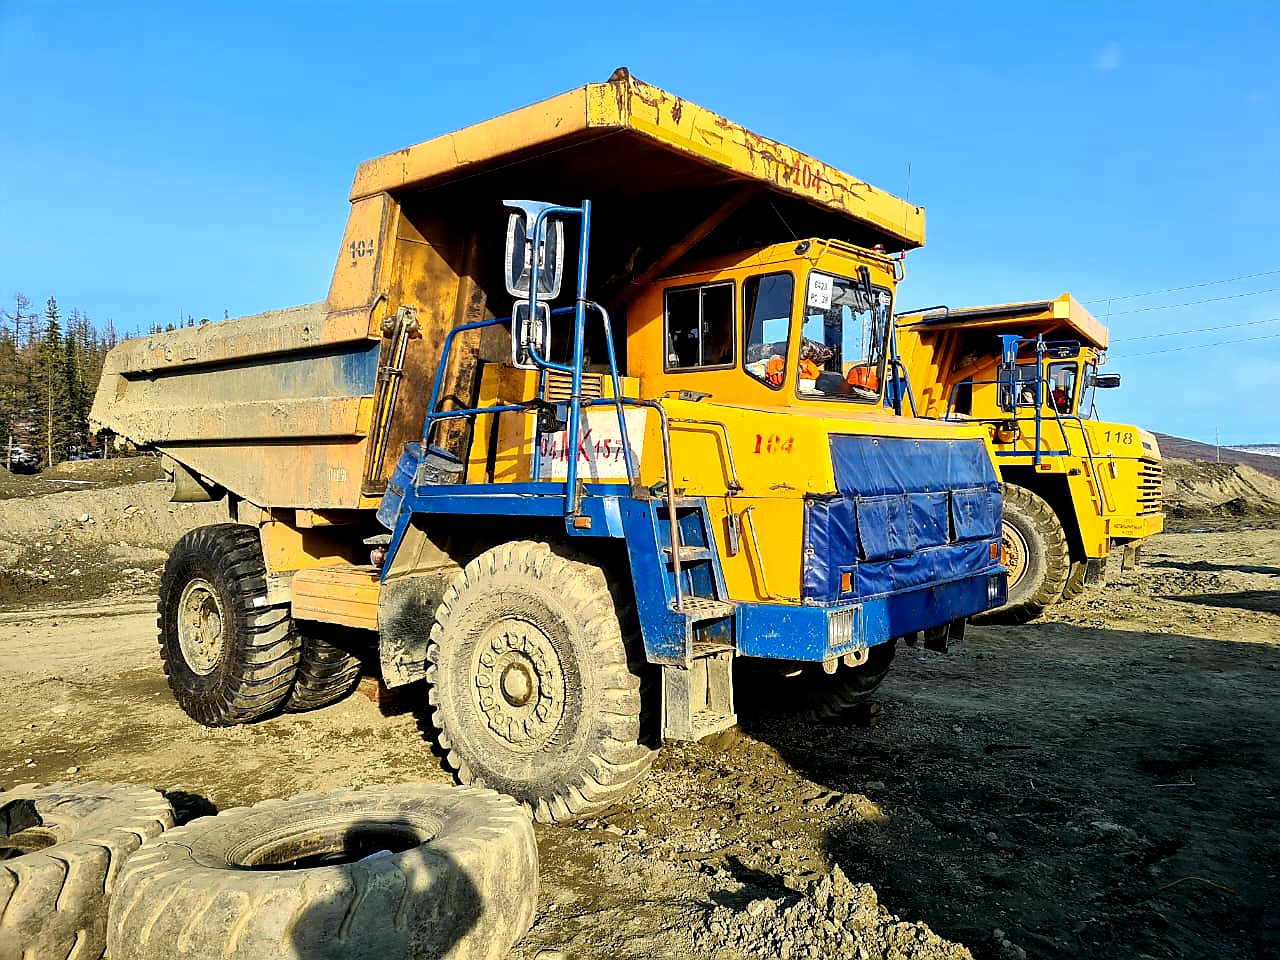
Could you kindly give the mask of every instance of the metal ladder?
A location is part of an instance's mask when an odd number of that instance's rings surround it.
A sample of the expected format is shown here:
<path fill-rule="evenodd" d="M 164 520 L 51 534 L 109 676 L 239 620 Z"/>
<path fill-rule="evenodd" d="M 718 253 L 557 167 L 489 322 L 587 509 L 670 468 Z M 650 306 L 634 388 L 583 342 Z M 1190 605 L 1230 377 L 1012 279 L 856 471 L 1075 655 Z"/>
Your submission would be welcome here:
<path fill-rule="evenodd" d="M 732 670 L 735 653 L 733 623 L 736 604 L 726 598 L 726 590 L 717 560 L 704 500 L 700 498 L 681 498 L 668 490 L 669 499 L 649 502 L 661 558 L 661 575 L 669 610 L 683 620 L 685 642 L 684 663 L 662 665 L 663 705 L 663 736 L 670 739 L 695 740 L 732 727 L 737 721 L 733 698 Z M 670 519 L 674 515 L 676 524 L 673 531 Z"/>

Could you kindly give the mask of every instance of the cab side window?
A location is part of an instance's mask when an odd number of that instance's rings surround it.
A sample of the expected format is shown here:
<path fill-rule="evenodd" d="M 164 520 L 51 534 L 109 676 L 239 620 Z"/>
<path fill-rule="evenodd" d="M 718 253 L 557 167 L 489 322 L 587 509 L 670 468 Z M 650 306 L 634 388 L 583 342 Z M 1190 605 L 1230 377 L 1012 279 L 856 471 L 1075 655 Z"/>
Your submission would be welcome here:
<path fill-rule="evenodd" d="M 749 374 L 774 388 L 780 388 L 785 381 L 787 348 L 794 292 L 794 277 L 790 272 L 749 277 L 744 284 L 744 368 Z"/>
<path fill-rule="evenodd" d="M 667 371 L 728 366 L 734 364 L 734 284 L 725 282 L 666 290 L 664 316 Z"/>

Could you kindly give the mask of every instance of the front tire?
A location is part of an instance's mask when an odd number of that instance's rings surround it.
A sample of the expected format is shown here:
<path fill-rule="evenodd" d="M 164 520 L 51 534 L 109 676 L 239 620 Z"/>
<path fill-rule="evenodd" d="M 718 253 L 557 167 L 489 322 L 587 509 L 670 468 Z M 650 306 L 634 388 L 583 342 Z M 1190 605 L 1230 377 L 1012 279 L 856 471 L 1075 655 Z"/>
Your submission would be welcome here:
<path fill-rule="evenodd" d="M 265 567 L 257 530 L 237 523 L 200 527 L 184 535 L 173 548 L 161 578 L 158 621 L 161 656 L 170 687 L 179 705 L 190 717 L 207 726 L 227 726 L 257 720 L 278 710 L 288 697 L 297 675 L 300 644 L 285 606 L 268 606 Z"/>
<path fill-rule="evenodd" d="M 1008 624 L 1025 623 L 1041 615 L 1045 609 L 1060 600 L 1067 585 L 1071 567 L 1067 540 L 1061 524 L 1051 507 L 1039 496 L 1024 488 L 1011 484 L 1003 484 L 1002 542 L 1009 572 L 1007 601 L 1005 605 L 973 619 L 977 622 Z"/>
<path fill-rule="evenodd" d="M 524 803 L 540 823 L 565 821 L 601 810 L 628 790 L 650 767 L 654 751 L 646 742 L 645 698 L 639 668 L 629 665 L 629 656 L 640 656 L 638 631 L 623 626 L 604 571 L 596 565 L 562 556 L 546 544 L 523 541 L 496 546 L 469 563 L 446 591 L 438 608 L 427 651 L 431 714 L 446 761 L 460 783 L 491 787 Z"/>

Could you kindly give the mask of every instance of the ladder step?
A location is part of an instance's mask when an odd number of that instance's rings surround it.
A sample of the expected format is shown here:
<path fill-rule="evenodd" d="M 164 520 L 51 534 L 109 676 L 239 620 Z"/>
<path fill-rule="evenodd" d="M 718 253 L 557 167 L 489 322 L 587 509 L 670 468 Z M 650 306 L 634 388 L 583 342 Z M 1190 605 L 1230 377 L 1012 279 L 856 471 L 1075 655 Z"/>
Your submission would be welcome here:
<path fill-rule="evenodd" d="M 712 551 L 706 547 L 682 545 L 680 551 L 681 563 L 711 560 L 713 556 Z M 672 563 L 673 557 L 673 550 L 671 546 L 662 548 L 668 564 Z"/>
<path fill-rule="evenodd" d="M 696 741 L 708 736 L 728 730 L 737 724 L 737 713 L 722 713 L 715 710 L 696 711 L 692 716 L 688 737 L 689 741 Z"/>
<path fill-rule="evenodd" d="M 672 665 L 662 667 L 662 733 L 664 738 L 693 741 L 733 726 L 737 720 L 733 696 L 732 667 L 734 658 L 732 649 L 728 648 L 692 659 L 687 667 Z"/>
<path fill-rule="evenodd" d="M 732 602 L 694 596 L 684 596 L 683 605 L 676 612 L 683 614 L 695 623 L 721 619 L 732 615 L 736 609 L 736 604 Z"/>

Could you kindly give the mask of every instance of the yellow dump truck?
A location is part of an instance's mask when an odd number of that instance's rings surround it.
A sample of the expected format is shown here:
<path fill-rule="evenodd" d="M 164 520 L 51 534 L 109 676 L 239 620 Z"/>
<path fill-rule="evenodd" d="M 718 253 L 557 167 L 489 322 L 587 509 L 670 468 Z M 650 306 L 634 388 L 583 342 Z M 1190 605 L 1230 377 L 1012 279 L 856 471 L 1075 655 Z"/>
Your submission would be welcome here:
<path fill-rule="evenodd" d="M 1095 389 L 1120 386 L 1119 375 L 1099 373 L 1108 343 L 1108 329 L 1067 293 L 1053 300 L 956 309 L 941 307 L 897 317 L 896 343 L 904 376 L 903 393 L 920 415 L 958 421 L 979 421 L 987 427 L 1004 485 L 1003 539 L 1009 576 L 1009 603 L 993 615 L 1002 620 L 1026 621 L 1063 597 L 1071 597 L 1103 578 L 1107 559 L 1114 554 L 1126 569 L 1133 564 L 1142 541 L 1163 529 L 1162 461 L 1155 435 L 1138 427 L 1096 420 Z"/>
<path fill-rule="evenodd" d="M 642 776 L 662 738 L 696 739 L 735 723 L 735 664 L 769 667 L 764 682 L 826 716 L 851 708 L 881 682 L 899 640 L 944 649 L 970 616 L 1004 603 L 999 484 L 982 426 L 897 417 L 882 404 L 898 266 L 895 256 L 923 243 L 923 211 L 823 163 L 618 71 L 612 78 L 365 163 L 355 175 L 350 216 L 326 302 L 124 342 L 109 354 L 92 414 L 97 425 L 162 452 L 179 500 L 223 500 L 229 522 L 193 531 L 174 548 L 160 584 L 160 649 L 175 698 L 196 721 L 218 726 L 326 704 L 351 689 L 364 642 L 390 687 L 420 681 L 446 762 L 460 779 L 519 797 L 544 822 L 598 810 Z"/>

